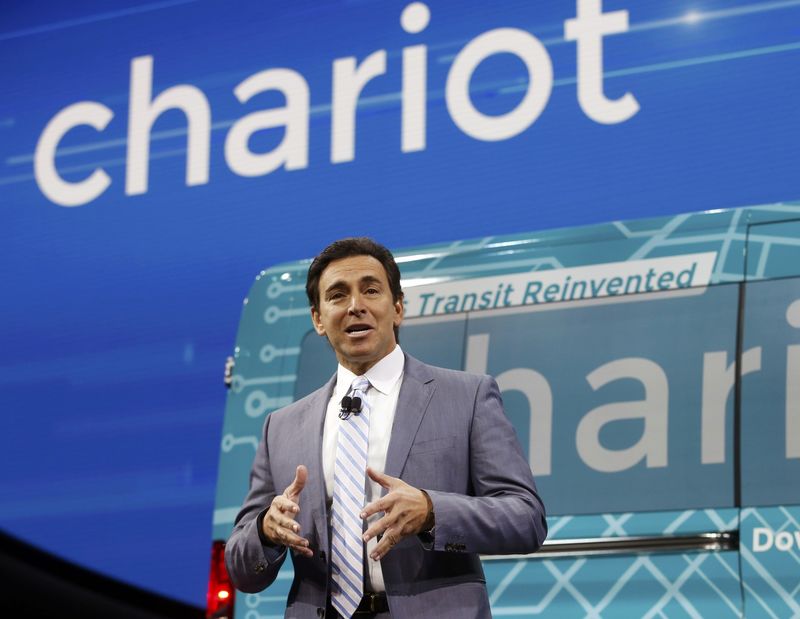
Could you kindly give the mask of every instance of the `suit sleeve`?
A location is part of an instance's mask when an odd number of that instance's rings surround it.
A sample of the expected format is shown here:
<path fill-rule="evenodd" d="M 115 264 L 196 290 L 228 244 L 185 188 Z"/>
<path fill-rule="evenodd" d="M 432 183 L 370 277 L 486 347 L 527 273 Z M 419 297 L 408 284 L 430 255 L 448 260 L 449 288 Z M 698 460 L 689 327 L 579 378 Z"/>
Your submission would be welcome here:
<path fill-rule="evenodd" d="M 270 419 L 269 415 L 265 421 L 262 439 L 259 444 L 250 475 L 250 489 L 241 510 L 237 516 L 233 531 L 226 545 L 225 551 L 226 567 L 233 583 L 239 590 L 250 593 L 261 591 L 270 585 L 275 579 L 287 553 L 286 548 L 262 543 L 262 538 L 259 533 L 260 515 L 271 503 L 277 493 L 274 487 L 270 466 L 268 442 Z"/>
<path fill-rule="evenodd" d="M 483 376 L 477 388 L 469 437 L 470 459 L 470 479 L 473 492 L 470 496 L 426 489 L 433 503 L 435 518 L 435 532 L 432 550 L 440 550 L 486 554 L 520 554 L 533 552 L 540 548 L 547 534 L 544 506 L 538 494 L 528 461 L 524 457 L 515 432 L 504 411 L 499 389 L 495 380 L 488 376 Z"/>

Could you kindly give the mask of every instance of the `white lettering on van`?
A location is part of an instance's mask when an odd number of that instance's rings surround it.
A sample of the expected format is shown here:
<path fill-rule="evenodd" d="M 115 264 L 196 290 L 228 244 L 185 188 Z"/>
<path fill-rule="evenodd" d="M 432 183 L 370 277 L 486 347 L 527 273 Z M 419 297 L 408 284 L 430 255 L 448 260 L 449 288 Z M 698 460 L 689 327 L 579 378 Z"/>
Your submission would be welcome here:
<path fill-rule="evenodd" d="M 595 391 L 614 380 L 632 378 L 641 382 L 645 389 L 645 399 L 606 404 L 589 411 L 579 422 L 575 437 L 578 454 L 584 463 L 594 470 L 609 473 L 619 472 L 634 467 L 644 459 L 648 469 L 668 466 L 668 413 L 669 391 L 667 375 L 658 364 L 649 359 L 634 357 L 611 361 L 599 367 L 587 375 L 586 379 Z M 726 407 L 735 383 L 735 362 L 728 363 L 729 353 L 723 350 L 703 353 L 702 398 L 700 412 L 700 464 L 723 464 L 726 460 L 727 415 Z M 501 391 L 519 390 L 527 400 L 530 415 L 529 460 L 537 475 L 549 475 L 552 471 L 552 448 L 554 395 L 546 376 L 531 368 L 509 368 L 496 377 Z M 786 458 L 800 458 L 800 345 L 789 345 L 787 349 L 786 381 L 785 440 Z M 644 429 L 641 437 L 635 444 L 624 449 L 609 449 L 600 442 L 600 432 L 610 422 L 636 418 L 644 419 Z M 487 373 L 490 341 L 490 334 L 475 334 L 468 337 L 466 345 L 465 368 L 468 372 Z M 762 364 L 762 346 L 756 346 L 742 353 L 742 376 L 760 371 Z M 800 298 L 787 307 L 787 322 L 800 330 Z M 437 304 L 447 297 L 436 297 Z M 425 293 L 422 297 L 431 296 L 435 293 Z"/>
<path fill-rule="evenodd" d="M 705 352 L 703 363 L 702 399 L 701 412 L 701 462 L 705 464 L 724 463 L 726 456 L 725 452 L 726 434 L 726 404 L 735 382 L 735 361 L 727 364 L 727 351 Z M 742 375 L 761 370 L 761 347 L 753 347 L 742 354 Z"/>
<path fill-rule="evenodd" d="M 752 546 L 754 552 L 763 552 L 771 549 L 774 542 L 774 534 L 770 529 L 761 527 L 755 527 L 753 530 L 753 537 Z"/>
<path fill-rule="evenodd" d="M 641 382 L 645 389 L 645 399 L 638 401 L 627 401 L 608 404 L 597 407 L 585 415 L 578 425 L 576 436 L 576 444 L 579 455 L 590 468 L 603 472 L 616 472 L 631 468 L 643 460 L 648 468 L 663 467 L 667 466 L 668 381 L 663 369 L 656 363 L 648 359 L 631 357 L 617 360 L 602 365 L 587 376 L 587 380 L 595 391 L 613 381 L 632 378 Z M 602 445 L 599 436 L 602 427 L 613 421 L 639 418 L 644 419 L 644 428 L 640 439 L 632 446 L 622 449 L 609 449 Z"/>
<path fill-rule="evenodd" d="M 530 418 L 528 442 L 529 463 L 533 472 L 539 476 L 551 475 L 552 459 L 552 415 L 553 399 L 551 387 L 543 375 L 530 368 L 516 368 L 505 371 L 496 377 L 499 389 L 503 392 L 515 390 L 521 392 L 527 400 Z M 472 373 L 485 374 L 487 368 L 489 341 L 489 334 L 479 334 L 468 337 L 465 370 Z"/>
<path fill-rule="evenodd" d="M 755 527 L 753 531 L 752 546 L 753 552 L 765 552 L 770 550 L 774 547 L 777 551 L 788 552 L 796 547 L 800 550 L 800 529 L 792 532 L 784 531 L 777 532 L 765 527 Z"/>
<path fill-rule="evenodd" d="M 787 460 L 800 458 L 800 345 L 790 345 L 787 349 L 786 396 L 785 425 L 785 447 Z"/>
<path fill-rule="evenodd" d="M 793 459 L 800 458 L 800 345 L 789 345 L 787 349 L 785 428 L 785 439 L 786 459 Z M 794 328 L 800 329 L 800 298 L 788 305 L 786 312 L 787 323 Z"/>

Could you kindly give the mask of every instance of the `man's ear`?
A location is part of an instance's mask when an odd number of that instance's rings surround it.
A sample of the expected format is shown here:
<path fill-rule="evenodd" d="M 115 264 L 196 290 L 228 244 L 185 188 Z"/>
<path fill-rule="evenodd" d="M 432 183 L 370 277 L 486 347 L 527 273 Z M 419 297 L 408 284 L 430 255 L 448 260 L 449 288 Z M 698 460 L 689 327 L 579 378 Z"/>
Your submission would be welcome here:
<path fill-rule="evenodd" d="M 404 298 L 401 296 L 398 300 L 394 302 L 395 315 L 393 322 L 394 326 L 399 327 L 404 317 Z"/>
<path fill-rule="evenodd" d="M 319 311 L 312 307 L 311 310 L 311 318 L 313 326 L 318 335 L 322 336 L 326 335 L 325 329 L 321 321 L 321 317 Z"/>

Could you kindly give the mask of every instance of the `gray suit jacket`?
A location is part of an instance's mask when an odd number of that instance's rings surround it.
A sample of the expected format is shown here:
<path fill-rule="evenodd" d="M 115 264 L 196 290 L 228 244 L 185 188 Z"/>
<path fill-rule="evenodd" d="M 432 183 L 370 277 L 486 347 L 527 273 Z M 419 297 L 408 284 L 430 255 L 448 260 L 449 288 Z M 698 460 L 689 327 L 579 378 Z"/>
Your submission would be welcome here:
<path fill-rule="evenodd" d="M 401 541 L 380 562 L 393 619 L 428 617 L 461 619 L 491 617 L 479 554 L 531 553 L 541 547 L 547 532 L 544 508 L 513 429 L 504 411 L 495 379 L 429 366 L 407 355 L 384 472 L 426 491 L 433 502 L 436 524 L 433 544 L 424 545 L 416 535 Z M 256 516 L 293 481 L 297 465 L 305 463 L 310 474 L 301 495 L 298 521 L 315 554 L 312 559 L 292 554 L 295 576 L 287 602 L 286 617 L 317 619 L 326 606 L 329 582 L 329 530 L 321 453 L 324 415 L 335 383 L 335 375 L 323 388 L 267 417 L 251 473 L 250 489 L 226 546 L 226 564 L 236 588 L 246 592 L 259 592 L 272 583 L 287 553 L 285 548 L 261 545 Z"/>

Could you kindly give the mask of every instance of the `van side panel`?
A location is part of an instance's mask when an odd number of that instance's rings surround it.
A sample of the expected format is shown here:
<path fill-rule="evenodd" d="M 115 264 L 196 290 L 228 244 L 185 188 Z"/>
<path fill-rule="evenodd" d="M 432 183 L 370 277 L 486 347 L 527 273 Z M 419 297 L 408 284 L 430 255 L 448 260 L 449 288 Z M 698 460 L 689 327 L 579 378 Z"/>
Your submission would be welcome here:
<path fill-rule="evenodd" d="M 795 262 L 787 260 L 780 262 L 780 275 L 796 275 L 785 279 L 749 282 L 746 286 L 744 340 L 746 348 L 760 347 L 762 371 L 742 382 L 742 469 L 741 560 L 746 617 L 800 617 L 800 278 L 796 277 L 800 267 L 799 257 Z M 759 236 L 767 230 L 791 233 L 798 225 L 773 225 L 753 227 Z"/>
<path fill-rule="evenodd" d="M 794 411 L 793 346 L 800 345 L 791 310 L 800 290 L 791 280 L 748 282 L 742 363 L 735 368 L 740 281 L 800 275 L 799 233 L 768 222 L 800 215 L 800 205 L 782 204 L 769 206 L 457 242 L 398 252 L 408 303 L 400 345 L 429 363 L 497 375 L 508 412 L 529 457 L 548 510 L 551 542 L 586 538 L 608 540 L 641 536 L 670 537 L 708 533 L 735 534 L 741 525 L 742 551 L 657 552 L 619 555 L 486 559 L 487 584 L 496 616 L 719 616 L 793 616 L 799 590 L 796 547 L 782 551 L 799 520 L 795 460 L 776 456 L 790 437 L 780 434 L 787 410 Z M 246 490 L 247 476 L 266 414 L 320 386 L 336 368 L 328 345 L 310 331 L 309 313 L 303 287 L 308 261 L 277 266 L 259 275 L 246 300 L 237 341 L 234 380 L 226 406 L 213 537 L 225 540 Z M 599 285 L 610 265 L 637 265 L 644 277 L 650 261 L 685 258 L 703 252 L 708 270 L 688 287 L 618 296 L 608 277 L 598 295 L 558 298 L 543 285 L 527 296 L 515 287 L 517 282 L 563 279 L 570 269 L 593 268 L 591 281 Z M 292 576 L 289 561 L 270 590 L 237 598 L 237 617 L 281 615 Z M 741 374 L 742 496 L 745 508 L 740 514 L 736 500 L 734 425 L 735 379 Z M 469 287 L 491 283 L 485 294 Z"/>

